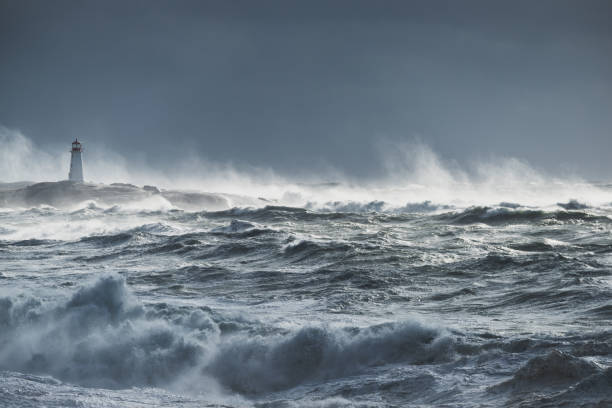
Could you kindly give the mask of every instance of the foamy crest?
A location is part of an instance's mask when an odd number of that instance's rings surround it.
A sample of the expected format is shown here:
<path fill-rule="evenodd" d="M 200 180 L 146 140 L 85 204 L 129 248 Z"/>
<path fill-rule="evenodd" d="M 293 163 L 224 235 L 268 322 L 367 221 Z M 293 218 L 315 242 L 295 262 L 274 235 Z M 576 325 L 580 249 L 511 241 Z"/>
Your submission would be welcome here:
<path fill-rule="evenodd" d="M 201 309 L 174 311 L 171 316 L 143 306 L 130 293 L 123 278 L 109 274 L 76 291 L 66 300 L 51 302 L 29 297 L 5 297 L 0 299 L 0 343 L 0 367 L 5 370 L 47 375 L 76 384 L 109 388 L 123 388 L 137 386 L 190 387 L 192 392 L 216 392 L 220 389 L 246 394 L 257 394 L 286 389 L 312 381 L 357 374 L 369 367 L 396 363 L 419 364 L 436 364 L 450 360 L 454 353 L 454 339 L 443 330 L 412 322 L 379 325 L 361 329 L 353 328 L 305 327 L 293 332 L 253 336 L 246 333 L 223 335 L 219 323 Z"/>

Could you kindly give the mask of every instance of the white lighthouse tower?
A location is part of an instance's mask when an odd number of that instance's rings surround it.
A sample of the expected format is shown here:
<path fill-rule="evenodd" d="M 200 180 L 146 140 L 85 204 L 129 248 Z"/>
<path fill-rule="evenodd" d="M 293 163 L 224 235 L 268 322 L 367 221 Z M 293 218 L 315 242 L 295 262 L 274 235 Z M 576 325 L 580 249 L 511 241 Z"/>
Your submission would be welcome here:
<path fill-rule="evenodd" d="M 69 175 L 69 180 L 76 182 L 84 182 L 83 175 L 82 160 L 81 156 L 82 150 L 82 144 L 76 139 L 72 144 L 71 153 L 71 159 Z"/>

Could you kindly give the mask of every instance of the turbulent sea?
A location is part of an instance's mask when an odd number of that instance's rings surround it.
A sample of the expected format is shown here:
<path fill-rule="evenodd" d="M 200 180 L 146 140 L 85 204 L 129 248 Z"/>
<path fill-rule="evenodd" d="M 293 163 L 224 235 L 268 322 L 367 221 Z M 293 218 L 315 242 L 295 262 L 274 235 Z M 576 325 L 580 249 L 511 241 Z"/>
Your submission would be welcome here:
<path fill-rule="evenodd" d="M 359 202 L 347 200 L 289 206 L 281 202 L 218 195 L 174 192 L 123 185 L 81 187 L 65 183 L 5 185 L 0 190 L 0 406 L 5 407 L 462 407 L 612 407 L 612 195 L 609 187 L 596 187 L 609 201 L 594 203 L 578 195 L 537 205 L 516 201 L 462 205 L 451 202 L 419 201 L 393 207 L 382 201 Z"/>

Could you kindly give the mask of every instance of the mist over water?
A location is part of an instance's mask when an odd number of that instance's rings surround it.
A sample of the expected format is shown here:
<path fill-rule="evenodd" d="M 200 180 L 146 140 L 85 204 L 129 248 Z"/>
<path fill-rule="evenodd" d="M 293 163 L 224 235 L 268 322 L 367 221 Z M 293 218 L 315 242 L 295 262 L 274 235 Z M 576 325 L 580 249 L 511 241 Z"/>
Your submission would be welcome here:
<path fill-rule="evenodd" d="M 547 175 L 519 159 L 499 158 L 464 166 L 444 160 L 423 143 L 380 145 L 384 175 L 355 179 L 334 170 L 290 177 L 267 169 L 247 169 L 190 158 L 166 173 L 119 153 L 92 149 L 84 139 L 84 185 L 65 182 L 69 155 L 61 148 L 45 150 L 17 131 L 0 129 L 0 339 L 0 406 L 92 407 L 199 406 L 307 407 L 470 406 L 497 407 L 612 406 L 612 188 L 573 177 Z"/>
<path fill-rule="evenodd" d="M 463 207 L 474 205 L 494 205 L 505 202 L 537 206 L 548 206 L 574 199 L 593 205 L 600 205 L 612 202 L 612 194 L 599 184 L 595 185 L 575 174 L 556 176 L 537 170 L 525 161 L 510 157 L 493 157 L 463 166 L 453 161 L 445 161 L 423 142 L 416 139 L 409 143 L 380 142 L 378 156 L 371 159 L 381 163 L 382 174 L 359 178 L 345 174 L 331 165 L 321 170 L 313 169 L 312 173 L 290 176 L 279 174 L 270 168 L 238 167 L 231 164 L 203 160 L 189 153 L 169 171 L 162 171 L 147 164 L 136 151 L 131 154 L 110 151 L 95 145 L 90 150 L 85 139 L 84 167 L 86 181 L 96 183 L 129 183 L 137 185 L 152 185 L 160 188 L 232 194 L 254 198 L 263 198 L 275 204 L 316 208 L 330 208 L 345 203 L 377 205 L 379 209 L 400 210 L 405 205 L 427 202 L 437 205 L 453 205 Z M 69 154 L 60 147 L 48 150 L 35 146 L 28 137 L 17 131 L 0 126 L 0 172 L 3 182 L 40 181 L 58 181 L 67 179 Z"/>

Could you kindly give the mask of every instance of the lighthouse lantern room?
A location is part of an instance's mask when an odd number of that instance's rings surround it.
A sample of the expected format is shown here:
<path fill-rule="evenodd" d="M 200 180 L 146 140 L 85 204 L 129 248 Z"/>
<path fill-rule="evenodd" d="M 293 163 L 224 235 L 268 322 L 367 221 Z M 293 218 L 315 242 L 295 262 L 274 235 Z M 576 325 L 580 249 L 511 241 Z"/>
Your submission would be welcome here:
<path fill-rule="evenodd" d="M 71 159 L 69 175 L 69 180 L 76 182 L 84 182 L 83 176 L 82 161 L 81 157 L 82 149 L 82 144 L 76 139 L 72 144 L 71 153 Z"/>

